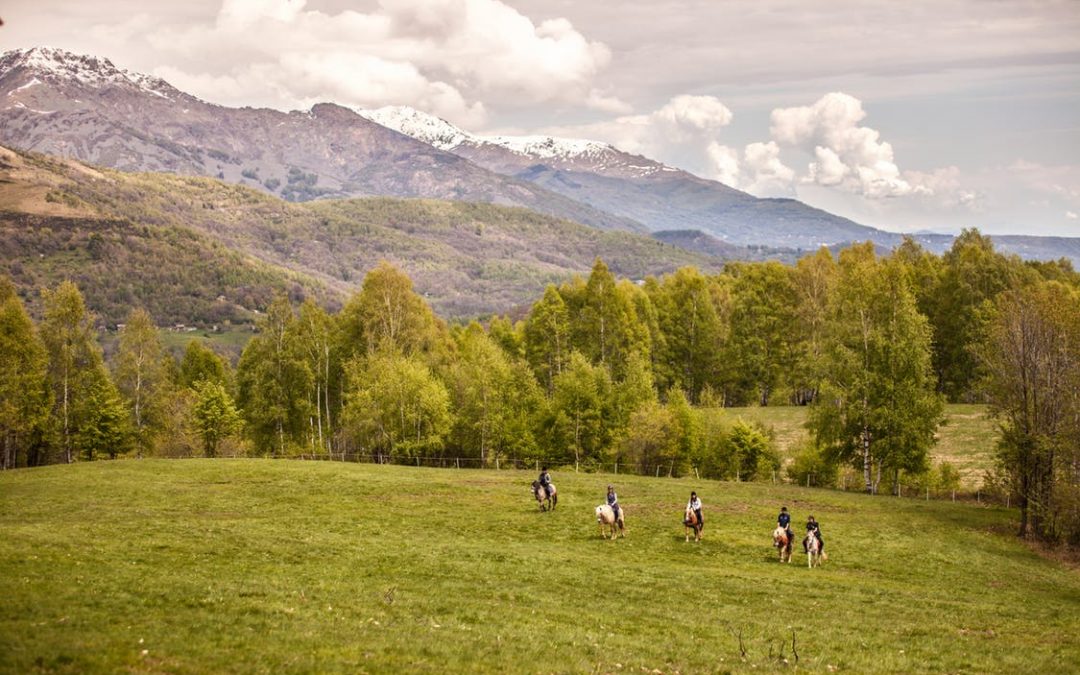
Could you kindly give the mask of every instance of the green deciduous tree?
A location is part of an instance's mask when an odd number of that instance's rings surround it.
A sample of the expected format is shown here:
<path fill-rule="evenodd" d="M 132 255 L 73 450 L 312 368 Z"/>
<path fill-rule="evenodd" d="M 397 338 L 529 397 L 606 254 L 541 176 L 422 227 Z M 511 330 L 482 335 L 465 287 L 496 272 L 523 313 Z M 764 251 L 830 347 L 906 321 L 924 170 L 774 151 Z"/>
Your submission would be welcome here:
<path fill-rule="evenodd" d="M 184 355 L 179 365 L 179 384 L 188 388 L 193 388 L 200 381 L 216 382 L 231 388 L 231 379 L 228 365 L 223 358 L 207 346 L 200 340 L 192 340 L 187 343 Z"/>
<path fill-rule="evenodd" d="M 53 414 L 58 432 L 62 457 L 69 464 L 77 454 L 76 441 L 81 421 L 77 412 L 87 410 L 86 401 L 90 390 L 102 377 L 103 366 L 100 348 L 97 344 L 92 317 L 87 310 L 82 296 L 75 284 L 65 280 L 54 290 L 43 290 L 44 317 L 40 332 L 49 357 L 49 379 L 54 393 L 55 405 Z"/>
<path fill-rule="evenodd" d="M 600 365 L 594 366 L 580 353 L 574 352 L 563 372 L 555 378 L 553 394 L 550 407 L 550 420 L 547 426 L 550 436 L 549 445 L 552 449 L 552 459 L 558 461 L 572 458 L 576 464 L 583 461 L 598 462 L 603 461 L 605 451 L 610 445 L 612 428 L 606 423 L 611 407 L 611 380 L 607 369 Z"/>
<path fill-rule="evenodd" d="M 493 449 L 502 448 L 506 439 L 506 422 L 512 376 L 510 364 L 504 351 L 485 333 L 480 325 L 474 322 L 462 331 L 457 342 L 458 349 L 456 358 L 450 367 L 448 380 L 455 417 L 452 436 L 454 444 L 467 456 L 478 456 L 482 463 L 489 461 Z"/>
<path fill-rule="evenodd" d="M 963 231 L 943 257 L 943 267 L 932 299 L 927 301 L 935 338 L 934 367 L 938 375 L 940 388 L 950 400 L 965 400 L 973 397 L 972 389 L 979 379 L 979 367 L 972 350 L 980 335 L 982 321 L 998 294 L 1020 283 L 1021 266 L 1018 260 L 1010 260 L 995 251 L 990 238 L 973 229 Z"/>
<path fill-rule="evenodd" d="M 823 370 L 823 360 L 825 352 L 825 330 L 828 317 L 828 302 L 834 290 L 837 276 L 837 267 L 833 257 L 827 248 L 823 247 L 814 254 L 802 257 L 796 264 L 793 274 L 793 286 L 796 300 L 795 311 L 795 328 L 799 338 L 793 342 L 796 346 L 795 360 L 787 378 L 794 393 L 794 402 L 801 405 L 813 402 L 819 388 L 818 376 Z"/>
<path fill-rule="evenodd" d="M 649 473 L 658 466 L 666 466 L 677 452 L 679 430 L 675 419 L 670 409 L 653 400 L 646 402 L 631 414 L 627 428 L 619 443 L 617 460 L 621 466 L 634 467 L 641 473 Z"/>
<path fill-rule="evenodd" d="M 410 277 L 384 260 L 366 275 L 360 292 L 346 304 L 339 316 L 342 352 L 346 357 L 357 354 L 369 354 L 379 350 L 394 349 L 407 356 L 418 353 L 429 353 L 440 348 L 445 337 L 442 325 L 422 298 L 414 292 Z"/>
<path fill-rule="evenodd" d="M 1078 489 L 1080 485 L 1080 379 L 1080 293 L 1056 282 L 1046 282 L 1002 294 L 997 300 L 978 354 L 987 374 L 985 384 L 992 409 L 1002 424 L 997 458 L 1019 500 L 1021 515 L 1019 535 L 1080 541 Z"/>
<path fill-rule="evenodd" d="M 258 449 L 269 449 L 273 455 L 284 455 L 289 447 L 302 447 L 310 429 L 310 421 L 313 406 L 309 396 L 314 378 L 295 339 L 294 326 L 296 319 L 287 297 L 279 294 L 271 304 L 259 325 L 260 333 L 249 342 L 242 353 L 237 370 L 239 402 L 249 432 Z"/>
<path fill-rule="evenodd" d="M 661 364 L 657 369 L 665 375 L 665 389 L 672 387 L 685 391 L 692 402 L 698 402 L 703 388 L 719 380 L 723 332 L 708 279 L 695 268 L 680 268 L 673 274 L 665 277 L 655 293 L 658 319 L 664 337 L 656 360 Z"/>
<path fill-rule="evenodd" d="M 168 398 L 171 394 L 166 361 L 167 355 L 149 313 L 137 308 L 131 312 L 120 334 L 114 364 L 114 376 L 118 387 L 131 409 L 135 441 L 141 451 L 150 452 L 153 448 L 154 440 L 163 427 Z"/>
<path fill-rule="evenodd" d="M 93 460 L 101 455 L 107 455 L 112 459 L 128 451 L 133 431 L 128 410 L 119 392 L 102 365 L 81 374 L 81 395 L 74 400 L 73 412 L 74 428 L 73 447 L 87 460 Z"/>
<path fill-rule="evenodd" d="M 313 416 L 310 433 L 313 445 L 322 450 L 329 450 L 334 432 L 333 422 L 336 418 L 333 407 L 331 383 L 340 378 L 340 356 L 337 346 L 335 321 L 312 300 L 308 299 L 302 304 L 296 321 L 292 323 L 291 338 L 295 343 L 301 358 L 312 375 L 311 382 L 312 389 L 309 394 L 310 410 Z"/>
<path fill-rule="evenodd" d="M 15 293 L 14 288 L 6 278 L 0 276 L 0 441 L 3 445 L 0 468 L 14 468 L 20 464 L 18 452 L 23 451 L 23 465 L 38 464 L 43 459 L 34 455 L 33 440 L 37 438 L 39 443 L 46 432 L 49 413 L 52 405 L 52 392 L 49 387 L 46 350 L 21 301 Z"/>
<path fill-rule="evenodd" d="M 202 379 L 194 387 L 196 397 L 191 410 L 195 431 L 202 441 L 205 457 L 216 457 L 220 442 L 240 432 L 242 426 L 242 418 L 227 390 L 221 383 Z"/>
<path fill-rule="evenodd" d="M 431 456 L 441 452 L 452 423 L 449 392 L 418 356 L 405 356 L 390 348 L 364 356 L 357 356 L 346 365 L 346 391 L 343 418 L 346 433 L 361 449 L 399 456 Z"/>
<path fill-rule="evenodd" d="M 649 334 L 647 328 L 639 319 L 626 289 L 621 287 L 603 261 L 597 258 L 580 299 L 580 311 L 571 313 L 571 337 L 574 347 L 593 363 L 607 368 L 614 379 L 620 379 L 632 351 L 649 356 Z"/>
<path fill-rule="evenodd" d="M 791 269 L 775 262 L 730 265 L 724 270 L 735 278 L 732 288 L 733 300 L 730 336 L 726 353 L 743 392 L 761 405 L 767 405 L 778 387 L 793 368 L 800 338 L 796 325 L 795 309 L 797 304 Z"/>
<path fill-rule="evenodd" d="M 821 395 L 811 409 L 808 424 L 819 446 L 828 449 L 835 458 L 862 466 L 866 491 L 875 493 L 883 469 L 921 472 L 943 412 L 942 398 L 935 392 L 930 360 L 930 329 L 925 317 L 918 313 L 904 266 L 894 261 L 878 261 L 870 243 L 842 251 L 836 290 L 829 303 L 828 346 L 824 361 Z"/>
<path fill-rule="evenodd" d="M 555 379 L 564 369 L 570 355 L 570 322 L 568 309 L 558 289 L 550 284 L 546 289 L 542 298 L 533 305 L 524 327 L 524 348 L 526 357 L 537 378 L 542 384 L 549 395 L 553 392 Z"/>

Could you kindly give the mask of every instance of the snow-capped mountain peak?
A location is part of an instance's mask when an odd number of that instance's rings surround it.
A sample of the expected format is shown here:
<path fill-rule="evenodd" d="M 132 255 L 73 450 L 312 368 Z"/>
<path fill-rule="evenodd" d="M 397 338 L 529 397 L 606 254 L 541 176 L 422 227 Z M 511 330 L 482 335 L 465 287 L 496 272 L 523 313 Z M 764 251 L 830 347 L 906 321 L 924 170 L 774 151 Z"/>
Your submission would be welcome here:
<path fill-rule="evenodd" d="M 39 81 L 43 79 L 61 82 L 73 82 L 83 86 L 98 87 L 109 85 L 127 86 L 162 98 L 171 99 L 179 92 L 162 79 L 118 68 L 109 59 L 88 55 L 82 55 L 52 47 L 35 47 L 27 49 L 16 49 L 0 54 L 0 78 L 18 67 L 26 69 Z"/>
<path fill-rule="evenodd" d="M 466 144 L 475 146 L 494 145 L 529 158 L 569 160 L 580 158 L 596 158 L 606 153 L 619 152 L 608 144 L 595 141 L 544 136 L 488 136 L 473 134 L 462 129 L 443 119 L 408 106 L 387 106 L 373 110 L 357 110 L 360 115 L 374 122 L 444 150 L 452 150 Z"/>
<path fill-rule="evenodd" d="M 481 138 L 486 142 L 495 144 L 521 154 L 544 159 L 572 159 L 582 157 L 597 157 L 609 152 L 616 152 L 615 148 L 608 144 L 589 140 L 564 138 L 549 136 L 490 136 Z"/>
<path fill-rule="evenodd" d="M 408 106 L 386 106 L 373 110 L 356 110 L 362 117 L 443 150 L 449 150 L 458 146 L 467 141 L 474 141 L 476 137 L 441 118 L 420 111 Z"/>

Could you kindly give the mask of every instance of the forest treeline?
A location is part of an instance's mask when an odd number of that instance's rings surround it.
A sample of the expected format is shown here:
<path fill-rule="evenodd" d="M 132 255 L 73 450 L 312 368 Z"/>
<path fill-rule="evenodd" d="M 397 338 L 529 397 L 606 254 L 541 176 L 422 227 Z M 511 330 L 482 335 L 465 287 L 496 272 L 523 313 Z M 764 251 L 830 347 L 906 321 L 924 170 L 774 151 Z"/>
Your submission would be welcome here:
<path fill-rule="evenodd" d="M 265 309 L 258 330 L 234 366 L 196 339 L 177 361 L 165 350 L 149 313 L 132 310 L 108 364 L 79 289 L 68 281 L 42 293 L 43 318 L 35 325 L 9 281 L 0 282 L 0 424 L 5 468 L 127 455 L 327 454 L 473 458 L 482 464 L 508 458 L 587 468 L 618 463 L 622 470 L 740 480 L 768 479 L 781 465 L 766 428 L 727 420 L 718 408 L 739 405 L 808 405 L 811 440 L 786 468 L 790 479 L 835 476 L 840 466 L 858 468 L 868 493 L 898 485 L 901 474 L 956 481 L 950 466 L 929 467 L 928 455 L 947 400 L 987 402 L 1001 424 L 997 468 L 991 477 L 1022 507 L 1021 534 L 1076 541 L 1080 488 L 1080 277 L 1067 261 L 1027 262 L 995 252 L 991 240 L 974 230 L 964 232 L 943 256 L 932 255 L 910 240 L 883 257 L 869 243 L 849 247 L 835 256 L 825 248 L 789 266 L 778 263 L 730 263 L 713 276 L 691 267 L 637 283 L 617 279 L 599 258 L 588 276 L 549 286 L 519 322 L 503 317 L 451 327 L 435 315 L 405 274 L 386 262 L 375 267 L 340 311 L 331 314 L 310 299 L 297 306 L 281 293 Z"/>

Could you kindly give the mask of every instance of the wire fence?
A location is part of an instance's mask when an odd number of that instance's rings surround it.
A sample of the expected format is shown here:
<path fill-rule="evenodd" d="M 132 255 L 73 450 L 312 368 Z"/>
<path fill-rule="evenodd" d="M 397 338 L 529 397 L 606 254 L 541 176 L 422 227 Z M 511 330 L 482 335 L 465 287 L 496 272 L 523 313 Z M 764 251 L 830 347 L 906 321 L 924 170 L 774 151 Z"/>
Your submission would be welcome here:
<path fill-rule="evenodd" d="M 539 471 L 545 464 L 545 460 L 534 458 L 511 458 L 498 456 L 486 458 L 470 457 L 437 457 L 409 456 L 345 451 L 329 453 L 303 453 L 282 458 L 305 461 L 333 461 L 429 468 L 510 471 Z M 673 462 L 646 464 L 638 462 L 599 462 L 592 461 L 567 464 L 547 463 L 552 472 L 567 472 L 641 476 L 722 480 L 715 476 L 702 475 L 696 466 L 680 466 Z M 945 489 L 916 483 L 910 485 L 900 484 L 898 491 L 890 485 L 889 492 L 878 492 L 878 496 L 911 499 L 972 502 L 981 504 L 1011 507 L 1015 501 L 1007 492 L 964 487 Z M 845 475 L 822 481 L 813 472 L 800 481 L 786 480 L 782 471 L 772 471 L 768 477 L 763 477 L 760 482 L 852 492 L 863 492 L 862 483 Z"/>
<path fill-rule="evenodd" d="M 510 458 L 498 456 L 489 458 L 465 457 L 432 457 L 363 453 L 346 451 L 327 453 L 303 453 L 286 457 L 295 460 L 351 462 L 433 468 L 456 469 L 519 470 L 538 471 L 546 465 L 555 471 L 582 473 L 605 473 L 638 475 L 658 477 L 685 477 L 692 476 L 700 479 L 701 475 L 695 467 L 685 468 L 671 462 L 650 464 L 621 462 L 577 462 L 570 464 L 547 463 L 539 458 Z"/>

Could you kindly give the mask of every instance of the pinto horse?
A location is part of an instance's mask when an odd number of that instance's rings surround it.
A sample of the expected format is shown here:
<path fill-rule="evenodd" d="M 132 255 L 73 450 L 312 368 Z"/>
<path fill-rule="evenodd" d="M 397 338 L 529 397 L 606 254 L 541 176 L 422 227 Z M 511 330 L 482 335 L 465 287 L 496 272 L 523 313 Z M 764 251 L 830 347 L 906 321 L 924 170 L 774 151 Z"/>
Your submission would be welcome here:
<path fill-rule="evenodd" d="M 538 503 L 541 512 L 548 510 L 554 510 L 557 504 L 557 491 L 553 483 L 549 483 L 547 493 L 537 479 L 532 482 L 532 489 L 534 496 Z"/>
<path fill-rule="evenodd" d="M 804 542 L 808 557 L 808 567 L 812 568 L 821 564 L 822 557 L 820 541 L 814 532 L 809 532 Z"/>
<path fill-rule="evenodd" d="M 788 535 L 787 531 L 784 527 L 777 526 L 773 533 L 774 545 L 779 551 L 779 561 L 783 563 L 790 562 L 792 547 L 792 542 Z"/>
<path fill-rule="evenodd" d="M 702 525 L 698 520 L 696 512 L 692 508 L 687 508 L 684 517 L 683 522 L 685 529 L 686 541 L 689 542 L 690 531 L 693 530 L 696 542 L 700 542 L 701 538 Z"/>
<path fill-rule="evenodd" d="M 624 521 L 625 509 L 620 507 L 619 514 L 617 519 L 611 506 L 603 504 L 596 507 L 595 511 L 600 530 L 600 536 L 607 539 L 610 532 L 610 539 L 614 540 L 617 532 L 623 537 L 625 537 L 625 528 Z"/>

